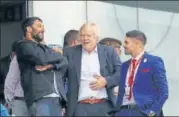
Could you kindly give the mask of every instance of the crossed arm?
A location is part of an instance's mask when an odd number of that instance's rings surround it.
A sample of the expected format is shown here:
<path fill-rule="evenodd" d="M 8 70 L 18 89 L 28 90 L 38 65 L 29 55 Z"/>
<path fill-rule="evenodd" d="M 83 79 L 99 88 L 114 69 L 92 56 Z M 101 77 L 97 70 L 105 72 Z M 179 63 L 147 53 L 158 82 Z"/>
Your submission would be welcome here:
<path fill-rule="evenodd" d="M 34 44 L 36 43 L 28 42 L 22 42 L 17 45 L 17 49 L 16 51 L 17 57 L 18 59 L 28 61 L 36 66 L 36 69 L 39 70 L 41 69 L 42 71 L 48 69 L 54 68 L 56 69 L 60 69 L 64 68 L 63 69 L 68 67 L 68 64 L 67 59 L 60 54 L 56 52 L 49 49 L 48 50 L 43 47 L 43 46 L 39 44 L 39 45 Z"/>

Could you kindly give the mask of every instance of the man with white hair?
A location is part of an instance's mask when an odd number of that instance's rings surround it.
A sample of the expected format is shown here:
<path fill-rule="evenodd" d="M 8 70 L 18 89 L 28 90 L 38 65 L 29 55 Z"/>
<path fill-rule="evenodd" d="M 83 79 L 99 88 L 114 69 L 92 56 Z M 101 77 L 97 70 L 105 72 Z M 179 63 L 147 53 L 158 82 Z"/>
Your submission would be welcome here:
<path fill-rule="evenodd" d="M 68 99 L 67 116 L 103 116 L 113 107 L 115 103 L 115 99 L 113 91 L 113 88 L 118 85 L 120 74 L 120 70 L 121 62 L 119 57 L 114 49 L 114 48 L 99 44 L 98 43 L 99 35 L 99 31 L 95 23 L 88 23 L 83 25 L 80 29 L 80 38 L 81 44 L 73 47 L 64 49 L 64 54 L 67 58 L 69 62 L 69 68 L 67 73 L 68 83 L 68 95 L 67 93 Z"/>

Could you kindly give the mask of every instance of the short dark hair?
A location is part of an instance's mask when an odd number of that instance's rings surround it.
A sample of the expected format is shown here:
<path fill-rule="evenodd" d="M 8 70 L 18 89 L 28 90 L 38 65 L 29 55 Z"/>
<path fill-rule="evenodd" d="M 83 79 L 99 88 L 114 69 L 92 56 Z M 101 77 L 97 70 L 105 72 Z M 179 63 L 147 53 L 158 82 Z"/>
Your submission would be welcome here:
<path fill-rule="evenodd" d="M 25 29 L 29 26 L 32 26 L 36 20 L 38 20 L 42 22 L 42 21 L 43 20 L 38 17 L 29 17 L 27 18 L 22 22 L 21 26 L 24 36 L 26 36 L 27 29 Z"/>
<path fill-rule="evenodd" d="M 136 38 L 137 39 L 143 42 L 144 46 L 147 42 L 147 39 L 145 34 L 142 32 L 138 30 L 133 30 L 131 31 L 130 31 L 126 33 L 126 37 Z"/>
<path fill-rule="evenodd" d="M 104 45 L 116 47 L 116 46 L 120 47 L 122 44 L 123 43 L 119 40 L 114 38 L 108 37 L 102 39 L 98 42 L 101 44 L 105 44 Z"/>
<path fill-rule="evenodd" d="M 75 38 L 70 38 L 72 34 L 73 35 L 78 35 L 79 33 L 79 31 L 77 30 L 70 30 L 65 34 L 64 38 L 64 42 L 63 47 L 65 47 L 69 45 L 72 41 L 73 40 L 75 40 Z"/>

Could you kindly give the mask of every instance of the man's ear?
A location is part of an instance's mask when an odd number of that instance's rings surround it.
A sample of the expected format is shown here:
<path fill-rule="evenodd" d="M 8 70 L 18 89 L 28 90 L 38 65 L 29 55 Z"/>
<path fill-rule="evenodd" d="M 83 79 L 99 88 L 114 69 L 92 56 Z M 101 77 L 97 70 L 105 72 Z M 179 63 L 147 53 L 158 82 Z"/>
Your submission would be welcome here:
<path fill-rule="evenodd" d="M 28 26 L 27 29 L 26 27 L 27 32 L 32 32 L 32 28 Z"/>
<path fill-rule="evenodd" d="M 75 45 L 76 44 L 75 40 L 72 40 L 71 43 L 71 45 Z"/>

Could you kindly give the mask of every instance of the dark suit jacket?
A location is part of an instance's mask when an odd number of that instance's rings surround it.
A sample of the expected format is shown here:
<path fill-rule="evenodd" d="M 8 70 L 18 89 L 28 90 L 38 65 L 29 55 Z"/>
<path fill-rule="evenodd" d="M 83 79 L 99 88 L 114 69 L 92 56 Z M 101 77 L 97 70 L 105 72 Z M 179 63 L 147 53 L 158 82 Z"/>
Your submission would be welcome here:
<path fill-rule="evenodd" d="M 98 51 L 98 55 L 100 64 L 100 74 L 104 77 L 105 77 L 107 81 L 107 85 L 106 87 L 109 100 L 114 107 L 115 104 L 115 97 L 113 92 L 113 88 L 118 84 L 120 75 L 120 70 L 121 62 L 119 56 L 118 56 L 116 51 L 111 47 L 103 45 L 98 44 L 97 47 Z M 69 68 L 67 73 L 68 83 L 68 95 L 67 112 L 67 116 L 73 116 L 75 111 L 76 106 L 78 101 L 78 96 L 80 81 L 81 75 L 80 77 L 81 71 L 81 61 L 82 51 L 82 47 L 83 46 L 79 45 L 74 47 L 64 49 L 64 56 L 66 56 L 68 60 L 69 64 Z M 91 62 L 93 65 L 92 60 L 88 62 Z"/>
<path fill-rule="evenodd" d="M 4 87 L 5 79 L 9 69 L 9 67 L 11 60 L 11 56 L 9 53 L 9 55 L 5 57 L 0 60 L 0 100 L 3 101 L 4 101 Z"/>
<path fill-rule="evenodd" d="M 32 41 L 27 40 L 23 40 L 18 43 L 16 50 L 17 58 L 19 65 L 19 66 L 21 73 L 21 81 L 22 87 L 24 91 L 24 96 L 28 106 L 29 106 L 35 101 L 49 94 L 54 93 L 54 72 L 56 76 L 57 86 L 58 90 L 63 100 L 67 101 L 65 92 L 63 84 L 64 84 L 62 78 L 64 75 L 68 66 L 68 63 L 66 57 L 65 57 L 60 54 L 55 52 L 51 49 L 45 45 L 36 43 Z M 48 65 L 46 64 L 50 64 L 54 65 L 54 68 L 41 72 L 37 71 L 35 68 L 36 65 Z"/>

